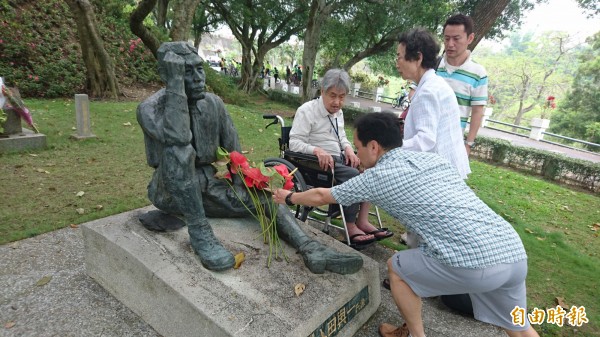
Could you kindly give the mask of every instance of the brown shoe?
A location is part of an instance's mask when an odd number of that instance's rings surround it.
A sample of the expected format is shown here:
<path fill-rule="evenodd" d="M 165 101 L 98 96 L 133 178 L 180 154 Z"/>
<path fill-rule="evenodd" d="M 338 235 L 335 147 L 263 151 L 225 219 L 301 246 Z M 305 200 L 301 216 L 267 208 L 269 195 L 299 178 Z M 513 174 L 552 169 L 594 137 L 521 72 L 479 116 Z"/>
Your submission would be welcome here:
<path fill-rule="evenodd" d="M 401 327 L 397 327 L 387 323 L 384 323 L 379 326 L 379 332 L 380 336 L 385 337 L 408 337 L 409 335 L 409 331 L 405 322 Z"/>

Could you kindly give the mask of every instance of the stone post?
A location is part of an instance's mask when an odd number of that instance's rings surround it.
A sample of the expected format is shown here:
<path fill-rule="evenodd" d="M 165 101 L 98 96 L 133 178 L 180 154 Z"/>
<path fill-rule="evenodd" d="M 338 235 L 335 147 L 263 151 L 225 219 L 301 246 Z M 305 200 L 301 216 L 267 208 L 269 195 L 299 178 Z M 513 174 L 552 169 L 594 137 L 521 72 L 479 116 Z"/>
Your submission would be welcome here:
<path fill-rule="evenodd" d="M 290 88 L 293 89 L 290 91 L 294 94 L 299 94 L 300 92 L 299 88 L 298 86 L 294 86 Z"/>
<path fill-rule="evenodd" d="M 382 87 L 378 87 L 375 89 L 374 96 L 374 100 L 375 102 L 379 102 L 381 99 L 382 94 L 383 96 L 384 88 Z"/>
<path fill-rule="evenodd" d="M 287 83 L 283 82 L 285 83 L 282 83 L 281 88 L 281 90 L 285 91 L 286 92 L 287 92 L 289 88 Z"/>
<path fill-rule="evenodd" d="M 482 118 L 481 127 L 483 128 L 487 126 L 487 122 L 489 118 L 492 114 L 493 112 L 493 108 L 485 108 L 484 110 L 484 114 Z"/>
<path fill-rule="evenodd" d="M 360 89 L 361 85 L 361 83 L 354 83 L 353 86 L 352 96 L 354 97 L 358 97 L 358 93 Z"/>
<path fill-rule="evenodd" d="M 549 122 L 551 122 L 547 119 L 535 118 L 533 118 L 531 122 L 531 131 L 529 137 L 531 139 L 533 139 L 538 141 L 542 139 L 543 139 L 543 133 L 549 126 Z"/>
<path fill-rule="evenodd" d="M 74 138 L 79 140 L 89 138 L 93 138 L 97 137 L 91 132 L 91 127 L 89 106 L 89 102 L 88 95 L 84 94 L 76 94 L 75 97 L 76 122 L 77 124 L 77 134 L 72 136 Z"/>
<path fill-rule="evenodd" d="M 376 113 L 381 112 L 381 107 L 377 106 L 373 106 L 369 108 L 370 113 L 371 112 L 375 112 Z"/>

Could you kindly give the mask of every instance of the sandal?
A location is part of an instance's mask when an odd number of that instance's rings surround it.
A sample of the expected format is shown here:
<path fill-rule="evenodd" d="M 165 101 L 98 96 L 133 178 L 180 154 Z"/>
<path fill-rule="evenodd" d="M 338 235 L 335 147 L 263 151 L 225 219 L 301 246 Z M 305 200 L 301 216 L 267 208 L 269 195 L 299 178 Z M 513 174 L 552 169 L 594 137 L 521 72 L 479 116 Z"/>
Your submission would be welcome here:
<path fill-rule="evenodd" d="M 363 246 L 374 242 L 375 240 L 376 242 L 376 238 L 363 240 L 353 240 L 358 237 L 368 236 L 370 234 L 356 234 L 351 236 L 350 237 L 350 245 L 353 246 Z M 348 242 L 344 241 L 342 242 L 346 243 Z"/>
<path fill-rule="evenodd" d="M 390 290 L 391 290 L 390 287 L 390 280 L 387 278 L 385 278 L 382 283 L 382 286 L 387 289 Z"/>
<path fill-rule="evenodd" d="M 382 228 L 369 232 L 364 233 L 366 234 L 370 234 L 374 235 L 376 240 L 379 241 L 390 237 L 394 235 L 394 233 L 390 231 L 386 228 Z M 378 235 L 376 234 L 383 233 L 383 235 Z"/>

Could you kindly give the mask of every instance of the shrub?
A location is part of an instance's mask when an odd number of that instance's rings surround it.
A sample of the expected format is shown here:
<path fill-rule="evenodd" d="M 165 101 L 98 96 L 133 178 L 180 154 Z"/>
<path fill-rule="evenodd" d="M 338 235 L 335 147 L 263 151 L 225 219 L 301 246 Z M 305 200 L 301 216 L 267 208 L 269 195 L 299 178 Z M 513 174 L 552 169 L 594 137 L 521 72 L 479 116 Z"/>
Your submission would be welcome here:
<path fill-rule="evenodd" d="M 225 103 L 237 105 L 242 105 L 246 104 L 250 101 L 248 94 L 237 89 L 236 79 L 232 77 L 224 75 L 211 68 L 208 63 L 205 63 L 204 68 L 206 76 L 207 91 L 215 94 L 221 97 L 221 98 Z"/>
<path fill-rule="evenodd" d="M 83 62 L 76 27 L 68 7 L 62 0 L 24 1 L 19 2 L 4 0 L 0 0 L 0 10 L 3 14 L 0 20 L 0 76 L 4 77 L 7 83 L 18 88 L 24 97 L 70 97 L 77 92 L 83 92 L 86 84 L 86 70 Z M 154 57 L 131 32 L 125 16 L 119 18 L 106 14 L 101 7 L 96 7 L 96 17 L 99 25 L 98 29 L 103 40 L 105 49 L 112 57 L 119 83 L 126 85 L 136 82 L 146 83 L 158 81 Z"/>
<path fill-rule="evenodd" d="M 508 141 L 480 136 L 476 139 L 477 145 L 472 150 L 472 154 L 477 157 L 494 163 L 511 167 L 520 170 L 531 172 L 542 176 L 547 179 L 574 185 L 596 192 L 600 192 L 600 164 L 594 163 L 588 161 L 571 158 L 563 155 L 537 149 L 512 145 Z"/>

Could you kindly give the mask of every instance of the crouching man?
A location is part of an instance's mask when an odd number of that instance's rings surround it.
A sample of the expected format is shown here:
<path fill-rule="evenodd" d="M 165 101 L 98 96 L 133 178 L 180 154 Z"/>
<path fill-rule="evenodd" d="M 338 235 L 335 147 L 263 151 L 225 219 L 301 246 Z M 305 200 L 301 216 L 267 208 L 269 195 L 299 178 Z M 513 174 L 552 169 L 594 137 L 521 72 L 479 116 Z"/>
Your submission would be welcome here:
<path fill-rule="evenodd" d="M 425 337 L 421 311 L 421 297 L 469 293 L 473 302 L 475 318 L 501 327 L 511 336 L 539 336 L 527 321 L 523 326 L 513 323 L 511 312 L 516 307 L 527 309 L 525 280 L 527 273 L 527 257 L 521 239 L 511 225 L 495 213 L 474 194 L 451 164 L 437 154 L 401 150 L 402 138 L 398 118 L 392 113 L 373 113 L 361 116 L 355 123 L 354 142 L 360 161 L 366 169 L 364 173 L 332 188 L 319 188 L 296 193 L 280 189 L 273 196 L 275 202 L 313 206 L 335 203 L 346 205 L 367 201 L 379 206 L 406 226 L 407 230 L 416 233 L 422 238 L 419 247 L 398 252 L 389 259 L 388 264 L 392 295 L 406 323 L 401 328 L 385 323 L 378 328 L 381 336 Z"/>

